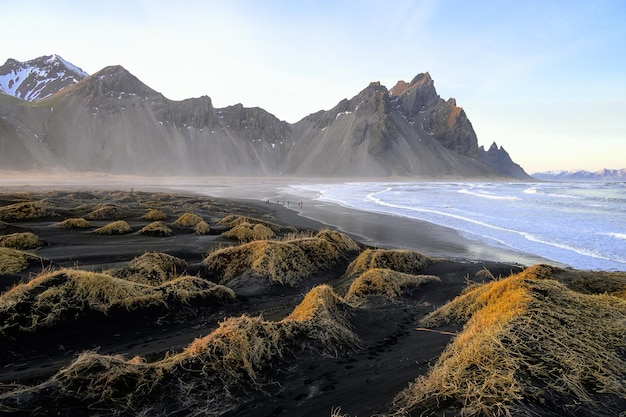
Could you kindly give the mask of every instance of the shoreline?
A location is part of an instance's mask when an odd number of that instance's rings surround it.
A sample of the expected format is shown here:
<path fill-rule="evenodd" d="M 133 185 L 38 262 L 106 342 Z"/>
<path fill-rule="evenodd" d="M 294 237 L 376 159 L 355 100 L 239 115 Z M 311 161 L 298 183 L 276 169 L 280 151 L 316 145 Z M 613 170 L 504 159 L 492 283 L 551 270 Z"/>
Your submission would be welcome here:
<path fill-rule="evenodd" d="M 134 189 L 138 191 L 187 192 L 207 196 L 262 203 L 266 201 L 298 214 L 301 217 L 333 227 L 354 237 L 365 244 L 376 247 L 399 248 L 419 251 L 428 256 L 471 262 L 485 261 L 517 264 L 525 266 L 542 263 L 565 268 L 570 266 L 537 255 L 495 246 L 463 236 L 462 232 L 426 221 L 389 214 L 372 212 L 346 207 L 336 203 L 317 200 L 314 191 L 308 196 L 304 193 L 296 193 L 288 188 L 294 184 L 313 183 L 337 183 L 338 179 L 277 177 L 268 178 L 208 177 L 141 177 L 92 173 L 84 175 L 54 175 L 50 176 L 30 175 L 13 176 L 0 174 L 0 191 L 19 189 L 23 191 L 75 189 L 114 190 Z M 339 182 L 365 181 L 361 178 L 342 178 Z M 277 200 L 294 202 L 288 207 L 277 204 Z M 296 202 L 304 203 L 299 208 Z"/>

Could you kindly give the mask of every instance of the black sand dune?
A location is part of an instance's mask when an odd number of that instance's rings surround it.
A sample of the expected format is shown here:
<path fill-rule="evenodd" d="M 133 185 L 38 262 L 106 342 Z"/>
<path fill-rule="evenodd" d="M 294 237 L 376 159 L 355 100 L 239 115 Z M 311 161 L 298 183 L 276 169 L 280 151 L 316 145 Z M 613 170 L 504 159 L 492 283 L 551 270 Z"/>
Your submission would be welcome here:
<path fill-rule="evenodd" d="M 541 265 L 524 270 L 519 265 L 493 262 L 464 262 L 426 256 L 413 251 L 367 247 L 350 237 L 274 204 L 160 193 L 113 191 L 57 191 L 0 194 L 0 237 L 14 235 L 12 246 L 20 245 L 17 233 L 31 233 L 39 239 L 35 249 L 0 248 L 0 413 L 10 415 L 316 416 L 345 415 L 594 415 L 615 416 L 626 409 L 626 274 L 566 270 Z M 123 220 L 131 230 L 122 234 L 93 232 Z M 168 233 L 144 233 L 152 222 L 163 222 L 154 228 Z"/>

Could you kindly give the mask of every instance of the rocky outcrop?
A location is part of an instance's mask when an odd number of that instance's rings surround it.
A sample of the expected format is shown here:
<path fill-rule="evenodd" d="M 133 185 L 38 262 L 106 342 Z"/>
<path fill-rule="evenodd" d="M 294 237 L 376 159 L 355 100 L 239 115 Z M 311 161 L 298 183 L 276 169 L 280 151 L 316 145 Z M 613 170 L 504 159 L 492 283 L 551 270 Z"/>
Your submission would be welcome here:
<path fill-rule="evenodd" d="M 519 179 L 531 179 L 531 177 L 524 171 L 522 167 L 512 161 L 507 151 L 503 147 L 499 147 L 494 141 L 487 152 L 482 145 L 479 149 L 479 156 L 480 160 L 499 174 L 503 176 Z"/>

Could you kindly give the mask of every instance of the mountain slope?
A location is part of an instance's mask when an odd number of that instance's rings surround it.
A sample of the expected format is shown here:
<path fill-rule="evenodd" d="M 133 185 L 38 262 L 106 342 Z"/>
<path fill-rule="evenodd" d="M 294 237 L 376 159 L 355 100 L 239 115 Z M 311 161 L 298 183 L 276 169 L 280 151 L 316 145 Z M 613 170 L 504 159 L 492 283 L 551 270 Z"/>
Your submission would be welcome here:
<path fill-rule="evenodd" d="M 20 62 L 10 58 L 0 68 L 0 90 L 9 95 L 29 101 L 39 100 L 49 96 L 67 86 L 78 82 L 87 77 L 87 73 L 57 55 L 40 57 L 26 62 Z"/>
<path fill-rule="evenodd" d="M 539 179 L 561 181 L 626 181 L 626 169 L 603 169 L 596 171 L 579 170 L 563 171 L 552 171 L 533 173 L 532 176 Z"/>
<path fill-rule="evenodd" d="M 78 82 L 69 84 L 46 98 L 31 103 L 0 94 L 0 167 L 7 169 L 54 169 L 147 175 L 275 175 L 284 174 L 300 176 L 399 176 L 480 178 L 511 177 L 507 166 L 485 164 L 481 159 L 474 131 L 464 112 L 452 99 L 445 101 L 438 96 L 429 74 L 420 74 L 409 83 L 400 82 L 390 91 L 379 83 L 372 83 L 353 98 L 340 101 L 333 109 L 312 114 L 292 125 L 259 108 L 245 108 L 240 104 L 219 109 L 214 108 L 208 96 L 173 102 L 147 86 L 121 66 L 110 66 Z"/>

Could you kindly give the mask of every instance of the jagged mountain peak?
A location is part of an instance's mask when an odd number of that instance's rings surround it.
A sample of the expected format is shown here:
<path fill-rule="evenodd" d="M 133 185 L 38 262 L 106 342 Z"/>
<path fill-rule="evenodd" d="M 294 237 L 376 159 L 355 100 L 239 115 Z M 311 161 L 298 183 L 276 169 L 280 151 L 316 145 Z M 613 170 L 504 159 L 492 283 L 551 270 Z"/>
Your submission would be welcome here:
<path fill-rule="evenodd" d="M 53 54 L 39 57 L 25 62 L 21 62 L 10 58 L 0 68 L 0 89 L 7 94 L 29 101 L 34 101 L 43 99 L 70 85 L 77 83 L 89 76 L 86 72 L 57 55 Z"/>

